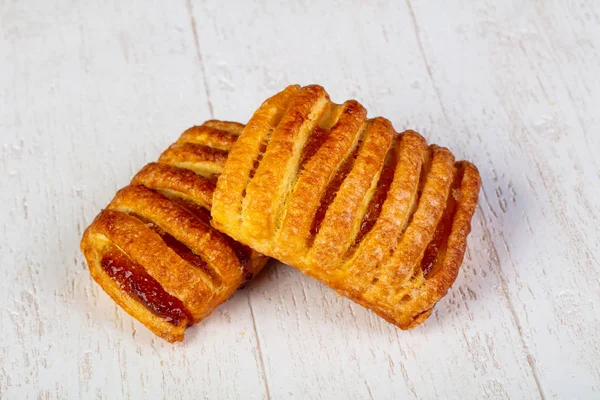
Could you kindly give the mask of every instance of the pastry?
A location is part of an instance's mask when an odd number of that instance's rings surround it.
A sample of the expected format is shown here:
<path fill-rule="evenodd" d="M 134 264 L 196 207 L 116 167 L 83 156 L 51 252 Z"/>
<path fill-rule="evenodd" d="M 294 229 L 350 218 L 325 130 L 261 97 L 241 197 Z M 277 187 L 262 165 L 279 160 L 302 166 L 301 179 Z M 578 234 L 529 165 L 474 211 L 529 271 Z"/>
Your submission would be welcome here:
<path fill-rule="evenodd" d="M 427 319 L 436 303 L 444 296 L 454 281 L 462 262 L 480 187 L 480 178 L 476 167 L 465 161 L 456 162 L 452 153 L 446 148 L 427 144 L 423 137 L 412 131 L 397 133 L 389 121 L 380 117 L 367 120 L 367 112 L 358 102 L 351 100 L 340 105 L 332 103 L 324 88 L 315 85 L 302 87 L 294 85 L 266 100 L 254 114 L 231 149 L 222 169 L 213 198 L 212 223 L 216 228 L 257 251 L 280 260 L 325 283 L 341 294 L 373 310 L 388 321 L 404 329 L 413 327 Z"/>
<path fill-rule="evenodd" d="M 144 324 L 157 335 L 170 342 L 182 341 L 186 327 L 199 322 L 263 267 L 267 258 L 210 227 L 210 211 L 215 182 L 224 164 L 228 153 L 244 125 L 230 122 L 209 121 L 183 133 L 178 141 L 162 153 L 157 163 L 149 163 L 133 179 L 130 185 L 120 190 L 105 210 L 100 213 L 84 233 L 81 246 L 93 278 L 124 310 Z"/>

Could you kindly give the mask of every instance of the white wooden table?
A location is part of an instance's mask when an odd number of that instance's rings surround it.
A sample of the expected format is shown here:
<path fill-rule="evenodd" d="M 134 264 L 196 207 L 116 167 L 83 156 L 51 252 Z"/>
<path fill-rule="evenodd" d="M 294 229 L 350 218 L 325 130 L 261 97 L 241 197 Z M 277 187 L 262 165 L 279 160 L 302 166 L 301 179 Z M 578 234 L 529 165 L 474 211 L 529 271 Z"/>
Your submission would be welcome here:
<path fill-rule="evenodd" d="M 285 6 L 274 1 L 138 2 L 120 1 L 0 1 L 0 399 L 90 398 L 395 399 L 600 399 L 600 1 L 521 1 L 411 0 L 397 2 L 339 1 L 335 4 L 312 0 Z M 260 277 L 222 306 L 205 322 L 188 330 L 184 343 L 172 345 L 158 339 L 117 307 L 91 279 L 78 248 L 83 228 L 142 165 L 152 160 L 187 127 L 211 118 L 246 121 L 261 101 L 290 83 L 321 83 L 336 102 L 356 97 L 375 115 L 387 115 L 398 129 L 413 128 L 480 166 L 483 188 L 463 269 L 457 281 L 428 322 L 409 332 L 400 331 L 368 311 L 286 266 L 273 263 Z"/>

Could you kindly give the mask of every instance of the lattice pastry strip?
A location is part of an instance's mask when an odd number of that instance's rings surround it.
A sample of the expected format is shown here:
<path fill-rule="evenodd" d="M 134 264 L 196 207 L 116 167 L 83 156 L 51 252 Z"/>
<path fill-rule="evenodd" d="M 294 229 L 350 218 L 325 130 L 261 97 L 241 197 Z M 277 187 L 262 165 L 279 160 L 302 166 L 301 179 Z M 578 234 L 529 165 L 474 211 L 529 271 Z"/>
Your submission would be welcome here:
<path fill-rule="evenodd" d="M 342 294 L 368 307 L 401 328 L 409 328 L 423 321 L 454 281 L 463 258 L 472 215 L 476 206 L 480 182 L 478 170 L 468 162 L 456 162 L 450 150 L 433 145 L 429 146 L 421 136 L 410 130 L 399 135 L 385 118 L 367 119 L 365 109 L 354 100 L 340 105 L 332 103 L 324 89 L 318 86 L 291 86 L 264 102 L 244 128 L 223 166 L 213 199 L 212 218 L 213 226 L 258 251 L 287 263 L 324 282 Z"/>

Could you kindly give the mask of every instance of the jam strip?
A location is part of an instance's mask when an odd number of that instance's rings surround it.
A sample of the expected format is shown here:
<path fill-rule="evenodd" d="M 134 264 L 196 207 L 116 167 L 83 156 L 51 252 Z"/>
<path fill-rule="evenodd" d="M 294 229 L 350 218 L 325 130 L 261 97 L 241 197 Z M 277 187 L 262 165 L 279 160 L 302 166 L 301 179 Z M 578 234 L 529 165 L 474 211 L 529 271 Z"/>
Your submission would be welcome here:
<path fill-rule="evenodd" d="M 457 200 L 460 195 L 460 186 L 463 175 L 463 170 L 456 174 L 448 196 L 448 200 L 444 211 L 431 241 L 425 250 L 424 255 L 421 261 L 421 268 L 426 279 L 432 273 L 447 245 L 447 242 L 451 233 L 454 217 L 456 212 Z"/>
<path fill-rule="evenodd" d="M 333 201 L 344 180 L 351 170 L 358 155 L 363 140 L 361 139 L 349 157 L 346 158 L 327 187 L 321 199 L 320 204 L 315 213 L 315 216 L 312 222 L 310 230 L 310 234 L 313 239 L 317 234 L 324 219 L 327 210 L 329 206 Z"/>
<path fill-rule="evenodd" d="M 251 280 L 252 276 L 251 263 L 252 249 L 249 247 L 238 242 L 232 238 L 220 232 L 215 231 L 233 250 L 241 265 L 245 281 Z M 189 200 L 174 196 L 169 198 L 195 216 L 201 221 L 212 229 L 211 224 L 211 220 L 212 218 L 208 210 Z"/>
<path fill-rule="evenodd" d="M 378 181 L 376 190 L 368 206 L 353 246 L 355 249 L 375 224 L 380 215 L 382 207 L 386 199 L 395 174 L 398 161 L 397 147 L 394 142 L 391 146 Z"/>
<path fill-rule="evenodd" d="M 229 245 L 232 248 L 238 259 L 242 268 L 243 279 L 245 283 L 253 278 L 253 274 L 251 262 L 252 250 L 249 246 L 244 245 L 241 243 L 228 236 L 223 234 L 222 236 Z"/>
<path fill-rule="evenodd" d="M 415 199 L 411 208 L 409 211 L 409 216 L 406 224 L 405 229 L 411 225 L 420 204 L 421 199 L 423 192 L 427 179 L 432 167 L 432 161 L 433 155 L 432 146 L 429 147 L 424 154 L 417 189 L 415 196 Z M 400 232 L 403 236 L 404 231 Z"/>
<path fill-rule="evenodd" d="M 273 127 L 268 134 L 264 137 L 259 146 L 259 151 L 256 157 L 253 162 L 252 168 L 250 169 L 247 183 L 244 187 L 242 191 L 242 196 L 243 200 L 246 197 L 247 187 L 250 183 L 254 177 L 259 166 L 266 151 L 270 137 L 274 129 Z"/>
<path fill-rule="evenodd" d="M 133 298 L 139 302 L 147 309 L 155 315 L 174 325 L 179 325 L 182 321 L 187 320 L 188 326 L 193 320 L 193 316 L 180 300 L 166 292 L 158 282 L 148 274 L 142 266 L 134 262 L 119 250 L 112 250 L 105 253 L 102 258 L 101 263 L 102 268 L 111 278 L 117 282 L 120 288 Z"/>
<path fill-rule="evenodd" d="M 200 256 L 196 254 L 184 244 L 154 223 L 143 217 L 137 214 L 131 213 L 130 215 L 142 221 L 149 228 L 158 234 L 166 245 L 178 254 L 183 259 L 195 267 L 198 268 L 213 278 L 215 278 L 214 273 L 208 265 Z"/>
<path fill-rule="evenodd" d="M 310 135 L 305 146 L 302 151 L 301 160 L 299 166 L 299 171 L 302 171 L 306 162 L 312 158 L 323 144 L 327 138 L 330 131 L 326 129 L 319 126 L 316 126 Z"/>

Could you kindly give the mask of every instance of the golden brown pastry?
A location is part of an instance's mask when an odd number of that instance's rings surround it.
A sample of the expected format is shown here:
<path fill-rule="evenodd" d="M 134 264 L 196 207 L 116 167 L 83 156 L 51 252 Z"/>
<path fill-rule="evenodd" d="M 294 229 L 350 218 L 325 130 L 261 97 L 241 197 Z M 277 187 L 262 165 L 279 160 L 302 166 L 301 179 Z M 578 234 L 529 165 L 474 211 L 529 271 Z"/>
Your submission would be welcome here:
<path fill-rule="evenodd" d="M 300 269 L 303 273 L 321 280 L 341 294 L 371 309 L 390 322 L 406 330 L 424 321 L 455 280 L 464 255 L 471 219 L 477 203 L 480 179 L 477 169 L 468 162 L 456 162 L 450 150 L 427 143 L 418 133 L 408 131 L 398 135 L 389 121 L 381 117 L 367 119 L 367 112 L 358 102 L 351 100 L 340 105 L 332 103 L 322 86 L 294 86 L 287 88 L 264 102 L 255 113 L 233 146 L 222 170 L 213 199 L 212 216 L 213 226 L 258 251 Z"/>
<path fill-rule="evenodd" d="M 198 322 L 210 314 L 215 307 L 224 301 L 241 285 L 264 266 L 267 258 L 210 227 L 210 211 L 215 181 L 223 166 L 229 150 L 244 126 L 233 122 L 208 121 L 183 133 L 179 140 L 160 155 L 159 162 L 146 165 L 133 179 L 130 185 L 120 190 L 106 209 L 102 211 L 84 233 L 81 246 L 93 278 L 124 310 L 144 324 L 157 335 L 170 342 L 182 341 L 186 327 Z"/>

